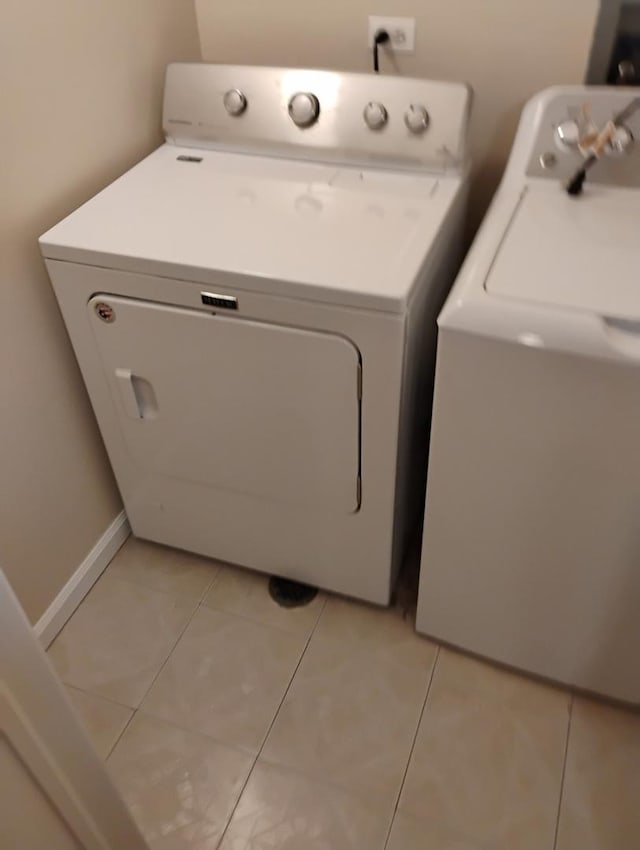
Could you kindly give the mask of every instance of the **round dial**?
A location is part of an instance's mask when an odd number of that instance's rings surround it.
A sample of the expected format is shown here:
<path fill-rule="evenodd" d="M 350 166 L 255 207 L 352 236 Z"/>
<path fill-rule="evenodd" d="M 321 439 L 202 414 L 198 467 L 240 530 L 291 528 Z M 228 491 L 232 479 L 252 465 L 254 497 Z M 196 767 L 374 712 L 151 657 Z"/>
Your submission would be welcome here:
<path fill-rule="evenodd" d="M 625 126 L 622 125 L 617 127 L 605 152 L 611 155 L 621 155 L 627 153 L 634 143 L 634 138 L 632 132 Z"/>
<path fill-rule="evenodd" d="M 405 125 L 412 133 L 419 134 L 427 130 L 430 121 L 428 112 L 424 106 L 412 104 L 405 113 L 404 118 Z"/>
<path fill-rule="evenodd" d="M 618 76 L 615 83 L 622 84 L 626 84 L 635 85 L 638 80 L 638 69 L 635 62 L 631 60 L 623 60 L 617 65 Z"/>
<path fill-rule="evenodd" d="M 224 107 L 229 114 L 233 116 L 239 116 L 247 109 L 247 100 L 244 94 L 239 89 L 231 89 L 226 92 L 223 99 Z"/>
<path fill-rule="evenodd" d="M 579 143 L 581 134 L 579 125 L 575 120 L 569 119 L 558 124 L 555 130 L 555 137 L 556 143 L 561 149 L 568 150 L 572 150 L 577 148 Z"/>
<path fill-rule="evenodd" d="M 551 151 L 548 151 L 541 154 L 539 158 L 539 162 L 541 167 L 546 170 L 553 168 L 557 165 L 557 157 L 555 153 Z"/>
<path fill-rule="evenodd" d="M 288 111 L 291 118 L 296 125 L 301 128 L 308 127 L 315 123 L 319 115 L 320 109 L 320 105 L 316 96 L 311 93 L 305 92 L 298 92 L 291 97 L 288 104 Z"/>
<path fill-rule="evenodd" d="M 384 127 L 388 120 L 388 114 L 384 105 L 378 102 L 369 102 L 365 107 L 363 114 L 364 120 L 367 126 L 373 130 L 378 130 Z"/>

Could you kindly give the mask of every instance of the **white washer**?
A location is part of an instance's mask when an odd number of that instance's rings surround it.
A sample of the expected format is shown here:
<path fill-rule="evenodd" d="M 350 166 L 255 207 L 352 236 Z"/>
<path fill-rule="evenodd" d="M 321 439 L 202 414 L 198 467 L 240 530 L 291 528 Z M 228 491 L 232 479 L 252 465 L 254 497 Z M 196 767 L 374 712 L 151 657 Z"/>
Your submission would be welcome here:
<path fill-rule="evenodd" d="M 465 149 L 470 93 L 465 85 L 368 75 L 286 69 L 178 64 L 168 68 L 164 104 L 165 144 L 41 238 L 41 248 L 77 356 L 134 533 L 140 537 L 310 583 L 378 603 L 386 603 L 414 521 L 419 516 L 424 457 L 435 348 L 435 320 L 460 263 L 467 180 Z M 429 127 L 409 129 L 404 116 L 416 106 L 429 112 Z"/>
<path fill-rule="evenodd" d="M 640 93 L 638 89 L 554 88 L 536 97 L 526 106 L 504 180 L 439 319 L 439 338 L 417 621 L 419 631 L 515 667 L 624 701 L 640 703 L 640 233 L 640 144 L 622 131 L 616 135 L 623 152 L 606 154 L 589 173 L 582 196 L 570 197 L 561 184 L 583 162 L 574 140 L 585 131 L 587 114 L 600 127 Z M 640 141 L 640 112 L 627 120 L 627 129 Z"/>

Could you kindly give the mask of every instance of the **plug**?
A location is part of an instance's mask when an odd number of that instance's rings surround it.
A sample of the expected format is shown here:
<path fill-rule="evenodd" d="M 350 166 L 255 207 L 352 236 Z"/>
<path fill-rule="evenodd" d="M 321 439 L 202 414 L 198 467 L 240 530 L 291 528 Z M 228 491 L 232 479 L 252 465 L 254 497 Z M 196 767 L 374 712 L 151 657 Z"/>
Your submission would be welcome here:
<path fill-rule="evenodd" d="M 386 29 L 378 29 L 374 35 L 373 58 L 374 72 L 379 73 L 379 64 L 378 49 L 379 45 L 390 42 L 390 35 Z"/>

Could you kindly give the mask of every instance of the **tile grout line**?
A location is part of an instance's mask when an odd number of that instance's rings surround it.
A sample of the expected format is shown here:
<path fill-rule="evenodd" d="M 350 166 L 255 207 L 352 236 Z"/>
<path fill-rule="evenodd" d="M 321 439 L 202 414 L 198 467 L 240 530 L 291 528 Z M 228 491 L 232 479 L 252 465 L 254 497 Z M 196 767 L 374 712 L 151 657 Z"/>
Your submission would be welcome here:
<path fill-rule="evenodd" d="M 569 717 L 568 717 L 564 756 L 561 779 L 557 813 L 555 826 L 553 846 L 553 850 L 556 850 L 558 838 L 566 776 L 566 772 L 570 739 L 573 711 L 575 699 L 575 695 L 572 693 L 569 705 Z"/>
<path fill-rule="evenodd" d="M 266 622 L 254 616 L 250 616 L 225 607 L 223 605 L 205 601 L 220 579 L 221 575 L 230 568 L 252 573 L 260 579 L 267 579 L 267 587 L 269 574 L 265 573 L 260 573 L 245 567 L 225 564 L 214 577 L 199 603 L 205 610 L 221 613 L 247 621 L 257 625 L 276 630 L 279 632 L 295 636 L 300 636 L 301 630 L 288 629 L 282 626 Z M 312 628 L 313 632 L 321 616 L 328 597 L 325 591 L 319 590 L 318 592 L 322 595 L 323 603 L 318 614 L 316 621 Z"/>
<path fill-rule="evenodd" d="M 223 607 L 214 606 L 210 603 L 201 602 L 200 605 L 205 611 L 224 614 L 230 617 L 236 618 L 252 624 L 276 631 L 282 634 L 298 637 L 302 637 L 302 630 L 298 629 L 296 630 L 288 629 L 282 626 L 260 620 L 253 616 L 249 616 Z M 324 608 L 324 604 L 318 616 L 319 618 Z M 315 630 L 315 624 L 312 629 Z"/>
<path fill-rule="evenodd" d="M 426 709 L 431 688 L 440 657 L 441 647 L 438 645 L 425 696 L 416 727 L 415 732 L 400 786 L 396 799 L 392 817 L 391 817 L 383 849 L 386 850 L 389 842 L 393 826 L 398 810 L 399 803 L 415 748 L 423 717 Z"/>
<path fill-rule="evenodd" d="M 177 645 L 200 608 L 204 599 L 218 578 L 222 570 L 218 569 L 203 592 L 186 624 L 179 634 L 162 664 L 146 691 L 137 707 L 127 706 L 123 706 L 133 709 L 132 714 L 109 750 L 103 761 L 105 764 L 112 754 L 133 720 L 140 711 L 140 707 L 156 680 L 166 665 Z M 174 596 L 176 594 L 166 594 Z"/>
<path fill-rule="evenodd" d="M 267 740 L 295 678 L 312 639 L 317 629 L 322 617 L 329 599 L 328 595 L 326 596 L 320 612 L 316 621 L 309 635 L 287 686 L 271 721 L 245 780 L 235 803 L 231 811 L 219 840 L 216 845 L 216 850 L 221 847 L 231 822 L 253 772 L 263 750 Z"/>
<path fill-rule="evenodd" d="M 134 708 L 129 718 L 104 757 L 103 760 L 105 767 L 109 758 L 110 758 L 119 742 L 130 725 L 134 718 L 138 713 L 138 709 Z"/>
<path fill-rule="evenodd" d="M 70 684 L 64 681 L 58 676 L 65 689 L 73 690 L 97 700 L 106 702 L 115 707 L 122 708 L 129 710 L 135 711 L 135 708 L 122 702 L 119 702 L 110 697 L 104 696 L 103 694 L 99 694 L 84 687 L 80 687 L 76 685 Z"/>
<path fill-rule="evenodd" d="M 184 626 L 180 631 L 176 639 L 172 645 L 165 659 L 159 668 L 139 702 L 137 706 L 134 707 L 135 712 L 137 712 L 159 676 L 164 669 L 181 639 L 197 613 L 201 606 L 201 601 L 197 601 L 190 616 Z M 175 594 L 171 596 L 175 599 Z"/>
<path fill-rule="evenodd" d="M 211 580 L 200 600 L 199 604 L 202 605 L 205 599 L 219 581 L 224 572 L 228 569 L 228 565 L 220 565 L 216 573 Z"/>
<path fill-rule="evenodd" d="M 120 580 L 134 586 L 175 598 L 196 601 L 198 605 L 202 604 L 202 601 L 213 587 L 223 569 L 218 567 L 218 572 L 210 579 L 200 597 L 193 594 L 181 591 L 169 590 L 163 589 L 152 585 L 140 579 L 134 578 L 115 572 L 109 574 L 112 579 Z M 110 563 L 101 575 L 100 579 L 106 576 L 107 572 L 112 562 Z"/>

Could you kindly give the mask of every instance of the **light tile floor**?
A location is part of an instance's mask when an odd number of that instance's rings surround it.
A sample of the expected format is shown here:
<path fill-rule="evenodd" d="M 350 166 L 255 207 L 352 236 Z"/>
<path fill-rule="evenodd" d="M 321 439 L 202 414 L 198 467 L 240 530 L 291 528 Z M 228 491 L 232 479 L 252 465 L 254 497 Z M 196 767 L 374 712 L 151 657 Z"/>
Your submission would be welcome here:
<path fill-rule="evenodd" d="M 269 598 L 265 576 L 129 539 L 50 648 L 49 657 L 67 686 L 69 696 L 153 850 L 574 850 L 638 850 L 640 846 L 640 715 L 580 697 L 439 647 L 414 633 L 410 596 L 402 595 L 402 607 L 385 610 L 321 594 L 307 607 L 287 611 Z"/>

